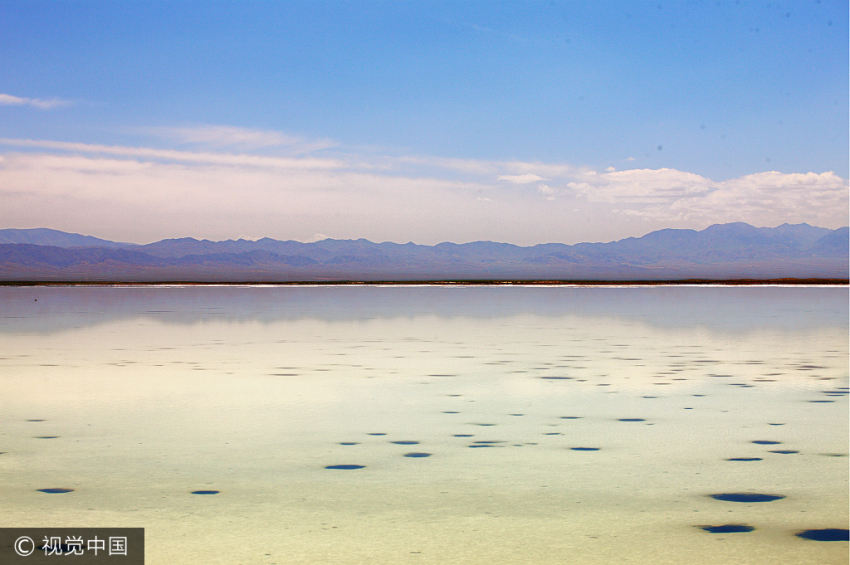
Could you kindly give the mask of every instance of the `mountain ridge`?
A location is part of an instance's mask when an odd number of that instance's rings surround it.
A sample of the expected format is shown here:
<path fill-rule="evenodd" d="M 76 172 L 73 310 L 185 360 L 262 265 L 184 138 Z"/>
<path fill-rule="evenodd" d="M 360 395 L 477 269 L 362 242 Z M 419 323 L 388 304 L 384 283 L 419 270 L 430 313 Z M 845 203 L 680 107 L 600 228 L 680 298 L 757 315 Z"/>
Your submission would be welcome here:
<path fill-rule="evenodd" d="M 665 229 L 606 243 L 548 243 L 525 247 L 506 243 L 480 241 L 458 244 L 446 241 L 433 246 L 404 243 L 327 239 L 311 243 L 270 239 L 210 241 L 188 237 L 167 239 L 147 244 L 127 244 L 42 228 L 30 230 L 0 230 L 0 280 L 60 281 L 64 280 L 150 282 L 161 280 L 183 280 L 189 282 L 396 280 L 452 280 L 541 279 L 564 280 L 600 279 L 668 280 L 690 278 L 848 278 L 848 228 L 829 229 L 802 224 L 785 224 L 772 228 L 759 228 L 741 222 L 713 225 L 703 230 Z"/>

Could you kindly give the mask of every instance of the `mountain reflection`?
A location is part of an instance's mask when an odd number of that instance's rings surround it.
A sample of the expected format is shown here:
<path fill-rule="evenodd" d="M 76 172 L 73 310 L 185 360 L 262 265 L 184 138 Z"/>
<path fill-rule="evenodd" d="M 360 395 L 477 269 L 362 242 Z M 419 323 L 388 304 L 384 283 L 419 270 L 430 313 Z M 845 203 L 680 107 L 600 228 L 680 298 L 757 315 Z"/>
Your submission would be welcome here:
<path fill-rule="evenodd" d="M 259 322 L 265 324 L 291 320 L 312 319 L 331 322 L 385 318 L 415 318 L 420 316 L 485 318 L 499 318 L 517 315 L 598 317 L 619 318 L 625 323 L 637 322 L 659 327 L 703 327 L 708 331 L 734 332 L 768 328 L 794 330 L 818 327 L 845 327 L 848 308 L 848 291 L 842 287 L 700 287 L 678 286 L 646 287 L 438 286 L 355 286 L 178 286 L 90 287 L 0 287 L 0 333 L 48 333 L 136 318 L 149 318 L 165 324 L 189 325 L 211 321 L 235 323 Z"/>

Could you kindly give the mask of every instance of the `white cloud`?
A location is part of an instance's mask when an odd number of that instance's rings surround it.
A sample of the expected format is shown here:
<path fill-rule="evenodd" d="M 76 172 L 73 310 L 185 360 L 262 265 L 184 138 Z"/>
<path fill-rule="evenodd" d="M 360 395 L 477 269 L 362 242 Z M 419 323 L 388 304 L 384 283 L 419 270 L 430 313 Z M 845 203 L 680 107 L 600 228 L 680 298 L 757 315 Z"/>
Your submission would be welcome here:
<path fill-rule="evenodd" d="M 764 172 L 719 182 L 692 173 L 663 168 L 659 169 L 638 169 L 580 176 L 566 186 L 575 195 L 590 202 L 616 206 L 612 211 L 621 216 L 641 216 L 648 219 L 669 224 L 688 222 L 695 225 L 740 221 L 758 225 L 776 225 L 786 222 L 793 223 L 806 222 L 818 225 L 837 227 L 848 224 L 848 181 L 831 172 L 821 173 L 790 174 L 777 172 Z"/>
<path fill-rule="evenodd" d="M 618 203 L 616 204 L 633 203 L 639 204 L 668 202 L 683 197 L 706 192 L 711 188 L 712 180 L 697 175 L 672 169 L 663 168 L 658 170 L 648 169 L 636 169 L 608 172 L 599 174 L 595 171 L 589 171 L 579 176 L 577 180 L 569 183 L 568 187 L 574 192 L 593 202 Z"/>
<path fill-rule="evenodd" d="M 301 154 L 333 147 L 339 145 L 331 140 L 307 140 L 301 137 L 272 130 L 262 130 L 229 126 L 213 125 L 203 125 L 192 127 L 173 127 L 141 128 L 139 131 L 175 141 L 182 144 L 195 145 L 214 149 L 231 148 L 250 150 L 273 147 L 289 149 Z"/>
<path fill-rule="evenodd" d="M 328 233 L 335 237 L 427 243 L 493 240 L 527 244 L 548 242 L 607 241 L 665 227 L 703 228 L 713 223 L 742 221 L 761 226 L 805 222 L 830 228 L 848 224 L 848 182 L 832 172 L 791 174 L 768 171 L 721 182 L 676 169 L 596 170 L 555 163 L 461 159 L 334 152 L 334 158 L 264 156 L 246 152 L 188 151 L 37 140 L 3 139 L 0 145 L 23 149 L 0 153 L 0 226 L 27 224 L 81 232 L 96 224 L 101 237 L 140 242 L 187 235 L 225 240 L 242 234 L 311 241 Z M 243 134 L 236 127 L 230 136 L 225 128 L 194 137 L 198 143 L 247 143 L 299 141 L 295 138 Z"/>
<path fill-rule="evenodd" d="M 127 157 L 191 163 L 239 166 L 267 167 L 289 169 L 297 168 L 326 169 L 340 168 L 345 164 L 337 159 L 273 157 L 243 154 L 167 150 L 138 147 L 111 146 L 92 144 L 38 140 L 8 139 L 0 139 L 0 144 L 17 146 L 95 154 L 106 154 Z"/>
<path fill-rule="evenodd" d="M 434 168 L 460 172 L 466 174 L 491 175 L 496 174 L 500 169 L 498 163 L 487 161 L 472 159 L 467 159 L 414 156 L 403 156 L 399 157 L 380 157 L 385 169 L 390 169 L 395 165 L 410 165 L 421 166 L 427 168 Z"/>
<path fill-rule="evenodd" d="M 481 224 L 469 215 L 481 206 L 470 196 L 492 188 L 486 185 L 425 177 L 379 174 L 335 167 L 280 167 L 274 159 L 244 164 L 241 160 L 201 158 L 141 159 L 142 151 L 119 148 L 114 156 L 103 150 L 91 155 L 63 155 L 39 153 L 6 153 L 0 167 L 0 225 L 36 225 L 83 232 L 97 226 L 100 234 L 113 233 L 116 240 L 144 242 L 185 235 L 225 240 L 246 232 L 284 239 L 310 239 L 310 234 L 334 233 L 337 237 L 436 242 L 465 236 L 452 235 L 451 228 L 469 229 L 465 240 L 477 239 L 471 226 Z"/>
<path fill-rule="evenodd" d="M 822 173 L 788 174 L 776 172 L 758 173 L 716 184 L 716 189 L 702 199 L 702 209 L 696 212 L 704 214 L 724 210 L 737 221 L 747 221 L 742 218 L 765 216 L 768 212 L 781 215 L 791 223 L 803 222 L 833 224 L 834 218 L 844 216 L 845 226 L 848 207 L 848 181 L 831 172 Z"/>
<path fill-rule="evenodd" d="M 550 178 L 561 178 L 576 174 L 581 170 L 570 165 L 563 164 L 513 161 L 500 163 L 501 167 L 507 172 L 522 174 L 530 173 L 537 175 L 544 175 L 548 178 L 543 180 Z"/>
<path fill-rule="evenodd" d="M 544 180 L 548 180 L 538 175 L 530 173 L 519 175 L 501 175 L 497 177 L 497 180 L 505 181 L 517 184 L 527 184 Z"/>
<path fill-rule="evenodd" d="M 41 109 L 48 110 L 57 107 L 70 105 L 71 101 L 62 100 L 58 98 L 53 98 L 48 100 L 44 100 L 35 98 L 26 98 L 18 97 L 6 94 L 0 93 L 0 105 L 22 105 L 35 107 Z"/>
<path fill-rule="evenodd" d="M 557 191 L 549 186 L 545 184 L 540 184 L 538 187 L 538 191 L 542 196 L 548 200 L 554 200 Z"/>

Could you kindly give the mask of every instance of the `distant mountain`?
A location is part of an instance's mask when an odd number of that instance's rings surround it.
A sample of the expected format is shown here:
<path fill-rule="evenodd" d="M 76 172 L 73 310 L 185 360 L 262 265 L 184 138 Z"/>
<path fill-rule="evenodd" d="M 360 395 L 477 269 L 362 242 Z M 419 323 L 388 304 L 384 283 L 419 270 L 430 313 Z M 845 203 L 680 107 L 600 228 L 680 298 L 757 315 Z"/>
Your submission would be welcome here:
<path fill-rule="evenodd" d="M 102 247 L 113 248 L 134 246 L 136 244 L 119 243 L 74 233 L 68 233 L 56 230 L 44 228 L 37 228 L 33 229 L 0 229 L 0 244 L 18 244 L 18 243 L 67 248 L 78 247 Z"/>
<path fill-rule="evenodd" d="M 170 239 L 144 245 L 123 244 L 54 230 L 0 230 L 0 281 L 223 281 L 462 280 L 628 280 L 815 278 L 848 279 L 848 227 L 833 230 L 801 224 L 759 229 L 743 222 L 710 226 L 702 231 L 666 229 L 610 243 L 548 244 L 525 247 L 484 241 L 464 244 L 444 243 L 433 246 L 330 239 L 312 243 L 268 239 L 213 241 L 190 238 Z"/>

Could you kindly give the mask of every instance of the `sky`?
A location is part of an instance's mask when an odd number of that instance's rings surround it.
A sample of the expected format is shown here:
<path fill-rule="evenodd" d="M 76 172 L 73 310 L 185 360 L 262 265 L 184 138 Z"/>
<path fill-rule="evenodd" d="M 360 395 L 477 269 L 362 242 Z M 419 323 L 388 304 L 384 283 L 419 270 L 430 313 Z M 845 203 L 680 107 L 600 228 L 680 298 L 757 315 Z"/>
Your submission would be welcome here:
<path fill-rule="evenodd" d="M 758 226 L 805 223 L 830 228 L 848 225 L 849 53 L 847 0 L 565 1 L 402 0 L 388 1 L 84 1 L 0 0 L 0 228 L 51 228 L 118 241 L 146 243 L 168 238 L 317 240 L 327 238 L 426 244 L 488 240 L 524 245 L 552 242 L 612 241 L 665 228 L 702 229 L 712 224 L 743 221 Z"/>

